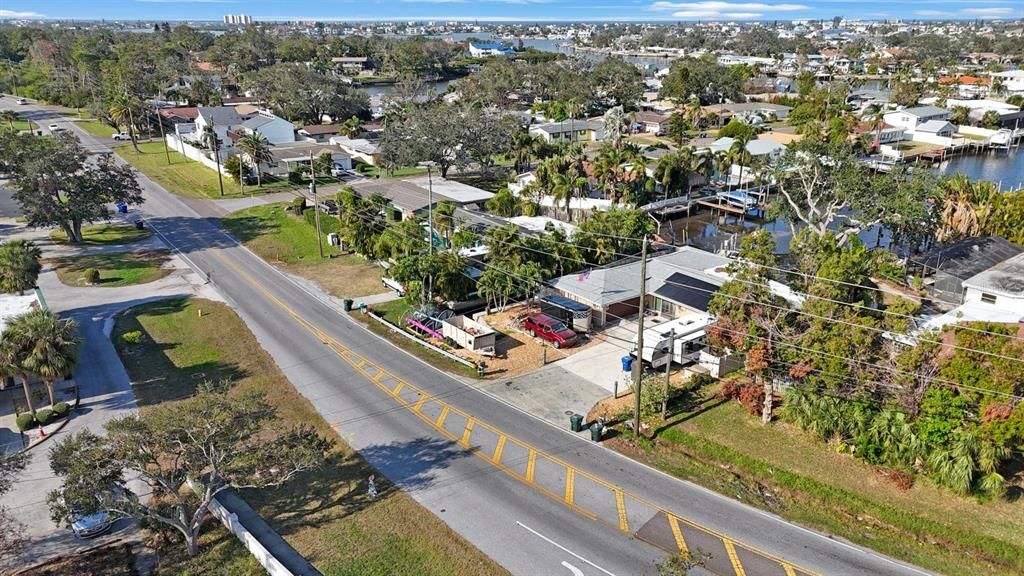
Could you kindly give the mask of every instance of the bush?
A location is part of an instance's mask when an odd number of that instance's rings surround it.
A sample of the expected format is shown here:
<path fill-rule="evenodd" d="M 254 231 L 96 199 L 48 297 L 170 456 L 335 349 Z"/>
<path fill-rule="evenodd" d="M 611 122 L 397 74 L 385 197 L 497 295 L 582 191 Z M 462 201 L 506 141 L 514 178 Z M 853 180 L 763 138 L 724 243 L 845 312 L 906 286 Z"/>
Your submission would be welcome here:
<path fill-rule="evenodd" d="M 45 425 L 51 422 L 54 418 L 54 413 L 52 409 L 48 409 L 37 410 L 35 418 L 37 422 L 41 425 Z"/>
<path fill-rule="evenodd" d="M 143 337 L 142 331 L 135 330 L 124 333 L 121 337 L 122 342 L 126 344 L 136 345 L 141 344 Z"/>
<path fill-rule="evenodd" d="M 752 415 L 760 415 L 764 400 L 764 386 L 750 382 L 741 382 L 735 379 L 724 380 L 718 396 L 727 399 L 733 399 L 738 401 Z"/>
<path fill-rule="evenodd" d="M 288 182 L 292 184 L 304 184 L 304 176 L 302 170 L 291 170 L 288 174 Z"/>
<path fill-rule="evenodd" d="M 32 428 L 36 426 L 36 421 L 33 415 L 29 412 L 25 412 L 18 415 L 16 419 L 16 424 L 19 430 L 23 432 L 24 431 Z"/>
<path fill-rule="evenodd" d="M 333 232 L 336 233 L 341 233 L 341 221 L 335 216 L 324 213 L 321 213 L 320 220 L 322 234 L 326 236 L 328 234 Z M 315 226 L 316 211 L 311 209 L 306 211 L 303 215 L 306 222 L 312 226 Z"/>
<path fill-rule="evenodd" d="M 95 284 L 99 283 L 100 279 L 100 274 L 98 270 L 94 268 L 87 268 L 83 273 L 83 277 L 85 281 L 89 284 Z"/>
<path fill-rule="evenodd" d="M 55 414 L 62 417 L 67 415 L 70 411 L 70 406 L 65 402 L 59 402 L 53 406 L 52 409 Z"/>
<path fill-rule="evenodd" d="M 291 209 L 295 214 L 299 215 L 303 215 L 306 205 L 306 199 L 303 197 L 298 197 L 293 200 L 291 204 Z M 289 175 L 289 181 L 291 181 L 291 172 Z"/>

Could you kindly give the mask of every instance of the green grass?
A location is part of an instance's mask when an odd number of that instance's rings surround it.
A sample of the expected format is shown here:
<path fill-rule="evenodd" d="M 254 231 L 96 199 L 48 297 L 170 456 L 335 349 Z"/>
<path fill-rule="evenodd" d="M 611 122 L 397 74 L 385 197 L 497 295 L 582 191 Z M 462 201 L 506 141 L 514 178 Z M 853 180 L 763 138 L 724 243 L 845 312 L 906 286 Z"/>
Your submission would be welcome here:
<path fill-rule="evenodd" d="M 997 500 L 985 502 L 956 496 L 919 478 L 911 490 L 900 491 L 865 463 L 833 449 L 793 426 L 778 422 L 766 428 L 735 402 L 720 404 L 708 399 L 701 410 L 677 417 L 678 424 L 663 431 L 656 444 L 650 445 L 638 456 L 660 468 L 746 502 L 775 512 L 787 519 L 831 533 L 927 569 L 950 574 L 997 574 L 1024 573 L 1024 548 L 1018 533 L 1024 517 L 1019 503 Z"/>
<path fill-rule="evenodd" d="M 231 214 L 222 220 L 224 227 L 236 238 L 259 256 L 289 272 L 297 274 L 315 282 L 330 293 L 339 297 L 356 297 L 383 292 L 379 267 L 358 256 L 350 254 L 339 254 L 337 248 L 324 244 L 324 253 L 328 258 L 320 259 L 315 226 L 286 210 L 287 203 L 253 207 Z M 328 232 L 337 230 L 339 223 L 335 217 L 321 213 L 321 229 L 325 237 Z"/>
<path fill-rule="evenodd" d="M 81 128 L 93 136 L 103 138 L 110 138 L 116 133 L 115 129 L 102 122 L 94 120 L 83 120 L 75 122 L 75 125 Z"/>
<path fill-rule="evenodd" d="M 83 227 L 82 232 L 83 240 L 82 245 L 116 245 L 133 243 L 145 239 L 152 235 L 152 231 L 147 228 L 141 230 L 132 225 L 114 225 L 102 224 Z M 62 229 L 50 233 L 51 240 L 58 243 L 67 243 L 67 236 Z"/>
<path fill-rule="evenodd" d="M 425 167 L 417 166 L 411 166 L 399 168 L 391 174 L 385 172 L 374 166 L 358 161 L 354 161 L 353 166 L 354 170 L 363 175 L 369 178 L 399 178 L 426 174 L 427 171 Z"/>
<path fill-rule="evenodd" d="M 125 144 L 114 147 L 115 152 L 134 167 L 171 192 L 185 197 L 210 199 L 237 198 L 303 188 L 309 184 L 294 184 L 284 178 L 263 177 L 263 186 L 251 185 L 241 186 L 237 181 L 226 175 L 222 176 L 224 195 L 220 195 L 220 185 L 216 171 L 196 161 L 191 160 L 173 149 L 169 151 L 170 163 L 168 165 L 163 141 L 139 142 L 140 153 L 138 155 L 130 144 Z M 330 177 L 317 177 L 318 186 L 328 185 L 337 183 L 337 179 Z"/>
<path fill-rule="evenodd" d="M 112 253 L 73 256 L 54 260 L 54 267 L 61 282 L 70 286 L 87 286 L 84 276 L 85 270 L 93 268 L 100 272 L 100 282 L 95 286 L 116 287 L 149 283 L 164 277 L 170 273 L 170 269 L 162 267 L 168 260 L 168 253 L 164 251 L 146 251 L 142 252 Z"/>
<path fill-rule="evenodd" d="M 189 396 L 203 379 L 232 378 L 235 392 L 256 390 L 266 393 L 286 425 L 309 424 L 336 441 L 337 447 L 321 470 L 310 472 L 277 489 L 244 491 L 243 496 L 278 532 L 326 576 L 374 574 L 412 574 L 430 576 L 506 573 L 407 495 L 379 481 L 380 497 L 370 502 L 364 498 L 365 478 L 378 473 L 347 445 L 290 384 L 237 315 L 227 305 L 199 299 L 180 299 L 144 304 L 119 316 L 112 336 L 131 379 L 141 410 L 159 402 L 173 402 Z M 212 523 L 198 558 L 183 557 L 180 544 L 169 544 L 161 574 L 249 574 L 258 572 L 245 550 Z M 138 329 L 145 334 L 144 342 L 134 347 L 122 343 L 120 335 Z"/>
<path fill-rule="evenodd" d="M 33 130 L 37 128 L 38 124 L 29 120 L 17 120 L 13 122 L 13 129 L 16 131 Z M 11 128 L 11 122 L 4 122 L 0 124 L 3 128 Z"/>

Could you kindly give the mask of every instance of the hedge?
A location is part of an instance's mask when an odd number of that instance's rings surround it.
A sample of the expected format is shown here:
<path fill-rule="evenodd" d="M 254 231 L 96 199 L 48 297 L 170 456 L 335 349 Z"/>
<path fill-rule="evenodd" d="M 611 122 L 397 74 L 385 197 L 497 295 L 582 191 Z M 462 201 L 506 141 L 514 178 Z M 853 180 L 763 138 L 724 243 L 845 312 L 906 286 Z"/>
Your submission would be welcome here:
<path fill-rule="evenodd" d="M 16 419 L 16 424 L 19 430 L 23 432 L 36 426 L 36 422 L 32 413 L 28 412 L 23 413 L 18 415 Z"/>
<path fill-rule="evenodd" d="M 55 418 L 54 411 L 50 409 L 41 409 L 36 412 L 36 421 L 41 425 L 45 425 L 51 422 Z"/>
<path fill-rule="evenodd" d="M 70 406 L 65 402 L 59 402 L 53 406 L 52 409 L 55 414 L 59 416 L 66 416 L 70 410 Z"/>
<path fill-rule="evenodd" d="M 320 222 L 321 228 L 321 232 L 324 236 L 330 233 L 341 233 L 341 224 L 338 217 L 324 213 L 321 213 Z M 312 226 L 315 226 L 315 219 L 316 209 L 308 209 L 303 215 L 306 222 Z"/>

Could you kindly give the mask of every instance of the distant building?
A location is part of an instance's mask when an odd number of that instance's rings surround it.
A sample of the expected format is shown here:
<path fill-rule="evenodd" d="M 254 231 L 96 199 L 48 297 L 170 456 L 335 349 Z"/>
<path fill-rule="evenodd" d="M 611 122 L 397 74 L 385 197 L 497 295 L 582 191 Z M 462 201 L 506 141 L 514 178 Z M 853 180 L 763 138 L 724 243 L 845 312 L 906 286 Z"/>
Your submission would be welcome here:
<path fill-rule="evenodd" d="M 247 25 L 252 24 L 252 20 L 251 16 L 242 14 L 232 15 L 231 14 L 223 16 L 223 21 L 225 24 L 240 25 Z"/>
<path fill-rule="evenodd" d="M 510 54 L 514 52 L 512 48 L 501 43 L 477 43 L 469 42 L 469 54 L 473 57 L 500 56 Z"/>

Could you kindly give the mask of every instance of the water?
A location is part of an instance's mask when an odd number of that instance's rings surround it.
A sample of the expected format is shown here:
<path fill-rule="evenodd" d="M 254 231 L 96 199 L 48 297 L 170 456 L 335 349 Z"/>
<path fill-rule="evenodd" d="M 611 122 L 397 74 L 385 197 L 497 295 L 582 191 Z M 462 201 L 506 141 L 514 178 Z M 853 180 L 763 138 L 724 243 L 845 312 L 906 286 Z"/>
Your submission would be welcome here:
<path fill-rule="evenodd" d="M 960 172 L 966 175 L 972 180 L 989 180 L 1001 185 L 1002 190 L 1020 189 L 1024 182 L 1024 151 L 1020 147 L 1009 150 L 993 150 L 977 154 L 969 154 L 954 157 L 941 163 L 937 168 L 938 173 L 944 175 L 951 175 Z"/>

